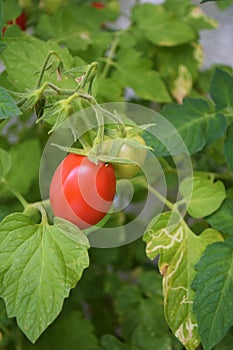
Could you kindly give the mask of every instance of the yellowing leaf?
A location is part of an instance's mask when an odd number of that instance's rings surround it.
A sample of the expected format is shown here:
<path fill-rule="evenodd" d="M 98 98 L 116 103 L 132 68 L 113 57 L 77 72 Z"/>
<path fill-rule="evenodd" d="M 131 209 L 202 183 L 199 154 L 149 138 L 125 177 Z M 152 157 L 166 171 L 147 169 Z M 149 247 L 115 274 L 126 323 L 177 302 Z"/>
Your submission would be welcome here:
<path fill-rule="evenodd" d="M 156 218 L 150 223 L 144 236 L 144 240 L 147 244 L 146 249 L 147 254 L 150 259 L 154 259 L 160 253 L 159 265 L 160 271 L 163 276 L 163 286 L 165 314 L 168 324 L 175 335 L 185 347 L 188 350 L 196 350 L 200 341 L 197 326 L 197 322 L 196 317 L 193 311 L 193 303 L 195 294 L 191 287 L 192 282 L 196 274 L 195 267 L 206 247 L 210 243 L 222 240 L 221 235 L 213 229 L 206 229 L 200 236 L 196 236 L 181 219 L 178 213 L 165 212 Z"/>

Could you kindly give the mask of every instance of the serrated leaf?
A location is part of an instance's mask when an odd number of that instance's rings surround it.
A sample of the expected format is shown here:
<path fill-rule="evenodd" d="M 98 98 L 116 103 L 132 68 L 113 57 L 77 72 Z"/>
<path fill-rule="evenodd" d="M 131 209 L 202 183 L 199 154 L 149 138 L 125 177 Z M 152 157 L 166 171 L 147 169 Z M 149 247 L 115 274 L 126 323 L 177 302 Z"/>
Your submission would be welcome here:
<path fill-rule="evenodd" d="M 15 117 L 21 115 L 22 113 L 17 106 L 15 102 L 11 96 L 7 91 L 6 89 L 0 86 L 0 119 L 10 118 L 11 117 Z"/>
<path fill-rule="evenodd" d="M 228 165 L 232 173 L 233 173 L 233 123 L 231 123 L 227 130 L 226 137 L 224 144 L 224 155 Z"/>
<path fill-rule="evenodd" d="M 36 225 L 26 216 L 20 213 L 14 213 L 6 217 L 0 224 L 0 296 L 5 299 L 8 317 L 16 317 L 19 326 L 33 344 L 45 329 L 51 324 L 61 311 L 64 299 L 69 295 L 70 289 L 75 287 L 82 274 L 83 270 L 88 266 L 89 261 L 87 252 L 88 242 L 83 233 L 77 229 L 77 227 L 67 221 L 57 218 L 54 225 L 42 224 Z"/>
<path fill-rule="evenodd" d="M 65 71 L 69 70 L 78 65 L 83 66 L 85 63 L 81 59 L 72 57 L 67 48 L 61 48 L 59 45 L 52 41 L 44 42 L 32 36 L 19 36 L 21 37 L 5 38 L 4 41 L 8 48 L 2 53 L 1 58 L 6 68 L 8 76 L 8 80 L 12 83 L 17 90 L 21 92 L 28 91 L 28 89 L 35 89 L 39 75 L 45 60 L 51 51 L 55 51 L 62 60 Z M 57 75 L 56 70 L 59 63 L 57 57 L 51 56 L 49 63 L 56 69 L 50 69 L 45 72 L 43 82 L 49 81 L 63 88 L 76 88 L 77 86 L 75 79 L 68 79 L 63 75 L 61 80 Z"/>
<path fill-rule="evenodd" d="M 0 181 L 1 183 L 1 179 L 5 177 L 5 176 L 9 171 L 12 165 L 12 162 L 10 154 L 6 151 L 2 149 L 0 149 Z"/>
<path fill-rule="evenodd" d="M 196 236 L 181 219 L 177 213 L 167 212 L 153 219 L 149 225 L 143 239 L 147 243 L 146 252 L 149 258 L 153 259 L 160 253 L 159 265 L 160 271 L 163 276 L 163 286 L 164 296 L 165 314 L 168 324 L 175 335 L 187 350 L 195 350 L 200 342 L 199 338 L 196 317 L 193 312 L 192 306 L 194 298 L 194 291 L 190 288 L 195 275 L 195 271 L 194 267 L 200 258 L 207 245 L 216 241 L 222 240 L 221 235 L 216 231 L 212 229 L 205 230 L 200 236 Z"/>
<path fill-rule="evenodd" d="M 233 86 L 233 77 L 230 73 L 225 70 L 218 68 L 217 68 L 212 79 L 210 90 L 210 93 L 211 97 L 214 101 L 219 109 L 222 109 L 227 108 L 233 110 L 233 98 L 232 94 Z"/>
<path fill-rule="evenodd" d="M 151 41 L 153 44 L 163 46 L 173 46 L 178 45 L 189 42 L 195 39 L 195 34 L 191 27 L 182 19 L 174 14 L 168 12 L 164 7 L 147 3 L 142 5 L 135 7 L 133 11 L 133 19 L 144 33 L 147 39 Z"/>
<path fill-rule="evenodd" d="M 223 233 L 232 235 L 233 233 L 233 189 L 232 189 L 227 192 L 227 196 L 222 205 L 217 211 L 208 217 L 206 219 L 209 224 L 214 228 L 218 230 Z"/>
<path fill-rule="evenodd" d="M 7 175 L 7 182 L 22 194 L 25 195 L 28 191 L 33 182 L 38 176 L 40 160 L 41 154 L 39 142 L 35 139 L 30 139 L 32 140 L 27 140 L 11 148 L 9 151 L 12 161 L 12 166 Z M 12 197 L 12 194 L 7 191 L 2 185 L 0 188 L 0 195 L 2 199 Z"/>
<path fill-rule="evenodd" d="M 160 133 L 163 143 L 154 137 L 147 136 L 146 143 L 154 148 L 157 156 L 161 156 L 176 155 L 180 153 L 184 147 L 181 143 L 181 137 L 190 155 L 202 150 L 206 144 L 211 144 L 221 136 L 222 136 L 226 129 L 226 120 L 224 116 L 213 111 L 211 106 L 203 99 L 196 99 L 186 98 L 182 105 L 174 104 L 166 105 L 163 109 L 161 113 L 174 127 L 169 130 L 165 129 L 163 125 L 156 125 L 157 132 L 161 129 Z"/>
<path fill-rule="evenodd" d="M 193 178 L 187 178 L 182 181 L 180 185 L 180 192 L 184 198 L 189 198 L 190 194 L 190 183 L 194 184 L 193 185 L 192 192 L 190 201 L 188 205 L 188 212 L 192 217 L 197 218 L 202 218 L 211 214 L 217 210 L 220 207 L 226 196 L 224 184 L 220 181 L 214 182 L 208 179 L 201 177 L 195 177 Z"/>
<path fill-rule="evenodd" d="M 199 333 L 205 350 L 209 350 L 221 340 L 229 329 L 233 324 L 233 316 L 232 312 L 233 300 L 232 296 L 233 282 L 233 241 L 227 241 L 210 245 L 206 250 L 196 267 L 197 269 L 197 274 L 193 283 L 193 287 L 196 292 L 194 303 L 194 310 L 197 317 Z"/>

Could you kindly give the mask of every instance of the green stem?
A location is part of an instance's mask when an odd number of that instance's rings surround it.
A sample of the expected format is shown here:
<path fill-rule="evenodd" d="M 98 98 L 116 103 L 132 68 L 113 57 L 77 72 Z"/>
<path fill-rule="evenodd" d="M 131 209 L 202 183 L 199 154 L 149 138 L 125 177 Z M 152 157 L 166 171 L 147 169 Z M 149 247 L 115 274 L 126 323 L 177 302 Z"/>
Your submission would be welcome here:
<path fill-rule="evenodd" d="M 98 129 L 97 134 L 94 141 L 93 146 L 94 147 L 103 142 L 104 138 L 104 117 L 102 112 L 97 106 L 93 106 L 93 108 L 95 111 L 97 121 L 98 125 Z"/>
<path fill-rule="evenodd" d="M 106 59 L 106 63 L 104 67 L 102 72 L 101 77 L 104 78 L 106 77 L 109 71 L 109 70 L 113 63 L 113 59 L 118 46 L 120 36 L 122 31 L 118 31 L 115 36 L 115 37 L 112 42 L 110 49 L 108 53 L 108 55 Z"/>
<path fill-rule="evenodd" d="M 40 211 L 41 215 L 41 224 L 46 225 L 48 225 L 48 219 L 46 211 L 43 205 L 38 203 L 35 207 Z"/>
<path fill-rule="evenodd" d="M 92 85 L 94 79 L 96 75 L 96 71 L 97 71 L 99 65 L 98 62 L 92 62 L 89 66 L 87 71 L 84 76 L 83 80 L 81 82 L 80 86 L 77 88 L 84 89 L 86 84 L 89 82 L 90 84 L 88 91 L 88 93 L 91 93 Z"/>
<path fill-rule="evenodd" d="M 23 207 L 24 209 L 28 206 L 28 202 L 26 200 L 21 194 L 21 193 L 9 184 L 5 179 L 1 179 L 1 181 L 7 188 L 19 201 Z"/>
<path fill-rule="evenodd" d="M 59 61 L 61 61 L 59 55 L 54 51 L 50 51 L 44 62 L 43 66 L 38 79 L 37 83 L 36 88 L 39 88 L 41 84 L 44 74 L 47 68 L 47 66 L 51 56 L 53 56 L 53 55 L 57 57 Z"/>
<path fill-rule="evenodd" d="M 54 90 L 58 95 L 66 95 L 70 96 L 74 94 L 75 92 L 75 90 L 66 89 L 60 88 L 55 85 L 54 84 L 49 82 L 48 84 L 47 82 L 47 86 Z"/>
<path fill-rule="evenodd" d="M 168 200 L 153 187 L 152 186 L 148 184 L 147 187 L 148 185 L 148 190 L 158 199 L 166 205 L 169 209 L 173 211 L 176 210 L 176 205 L 174 204 Z"/>

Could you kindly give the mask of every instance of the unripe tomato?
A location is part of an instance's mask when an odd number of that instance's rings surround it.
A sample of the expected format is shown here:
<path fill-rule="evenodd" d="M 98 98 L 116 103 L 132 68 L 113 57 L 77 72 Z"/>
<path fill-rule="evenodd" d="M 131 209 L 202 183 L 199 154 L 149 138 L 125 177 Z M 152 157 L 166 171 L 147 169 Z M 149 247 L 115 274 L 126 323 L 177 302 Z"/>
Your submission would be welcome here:
<path fill-rule="evenodd" d="M 140 170 L 140 166 L 141 168 L 145 162 L 147 155 L 147 150 L 144 148 L 133 147 L 133 146 L 126 143 L 123 143 L 123 144 L 116 155 L 118 157 L 127 159 L 135 162 L 139 165 L 129 164 L 114 163 L 113 165 L 115 172 L 119 179 L 120 178 L 125 179 L 129 179 L 136 175 Z M 103 145 L 103 149 L 102 149 L 104 154 L 109 154 L 109 150 L 112 146 L 112 143 L 115 142 L 114 139 L 112 140 L 106 140 L 106 141 Z M 135 136 L 131 138 L 134 140 L 142 144 L 142 145 L 146 145 L 142 137 L 138 135 Z"/>
<path fill-rule="evenodd" d="M 50 186 L 50 199 L 51 207 L 55 216 L 61 217 L 70 221 L 82 229 L 92 226 L 99 222 L 106 214 L 109 210 L 115 195 L 116 189 L 116 180 L 114 171 L 111 165 L 100 162 L 96 164 L 92 162 L 85 156 L 73 154 L 69 154 L 60 164 L 57 168 L 53 176 Z"/>

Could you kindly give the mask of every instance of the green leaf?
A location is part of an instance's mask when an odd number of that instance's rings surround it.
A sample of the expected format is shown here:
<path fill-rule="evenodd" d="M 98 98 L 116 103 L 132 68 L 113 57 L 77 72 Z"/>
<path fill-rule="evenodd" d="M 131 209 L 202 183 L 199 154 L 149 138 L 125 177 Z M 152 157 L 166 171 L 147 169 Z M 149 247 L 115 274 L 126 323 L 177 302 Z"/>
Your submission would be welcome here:
<path fill-rule="evenodd" d="M 88 244 L 87 237 L 72 224 L 62 219 L 56 218 L 53 227 L 46 224 L 34 225 L 28 217 L 19 213 L 15 213 L 8 216 L 1 222 L 0 227 L 0 296 L 5 299 L 8 317 L 16 317 L 19 326 L 33 344 L 45 329 L 51 324 L 61 311 L 64 299 L 69 295 L 71 288 L 74 288 L 81 277 L 83 271 L 88 265 L 89 261 L 87 252 Z"/>
<path fill-rule="evenodd" d="M 22 37 L 6 38 L 4 40 L 8 48 L 2 53 L 1 58 L 7 70 L 8 78 L 15 88 L 21 92 L 27 91 L 36 87 L 37 81 L 44 62 L 50 52 L 55 51 L 62 60 L 65 72 L 78 65 L 82 66 L 86 64 L 79 58 L 73 58 L 66 48 L 62 48 L 54 42 L 50 41 L 44 42 L 32 36 L 20 36 Z M 57 57 L 52 56 L 50 60 L 51 68 L 45 72 L 44 78 L 43 82 L 49 81 L 63 88 L 76 88 L 77 86 L 75 79 L 68 79 L 64 75 L 60 81 L 58 78 L 56 70 L 59 64 Z"/>
<path fill-rule="evenodd" d="M 4 21 L 6 22 L 15 18 L 19 15 L 20 15 L 21 10 L 19 4 L 17 0 L 3 0 L 2 4 L 2 8 L 4 17 Z"/>
<path fill-rule="evenodd" d="M 184 198 L 190 198 L 190 181 L 193 185 L 192 192 L 190 201 L 188 205 L 188 212 L 192 217 L 197 218 L 202 218 L 211 214 L 219 208 L 226 197 L 225 189 L 224 185 L 221 181 L 213 182 L 211 180 L 201 177 L 195 177 L 193 178 L 187 178 L 182 181 L 180 187 L 180 191 Z"/>
<path fill-rule="evenodd" d="M 212 18 L 208 17 L 205 13 L 201 8 L 200 6 L 192 6 L 187 16 L 186 17 L 186 22 L 187 20 L 189 24 L 197 33 L 204 29 L 213 29 L 217 27 L 218 26 L 218 22 Z"/>
<path fill-rule="evenodd" d="M 217 211 L 208 217 L 206 219 L 209 224 L 214 228 L 226 234 L 233 235 L 233 189 L 229 189 L 227 193 L 227 196 L 222 205 Z"/>
<path fill-rule="evenodd" d="M 217 243 L 208 247 L 197 265 L 197 274 L 193 283 L 193 287 L 196 292 L 194 303 L 194 310 L 197 317 L 199 333 L 205 350 L 209 350 L 221 340 L 229 329 L 233 324 L 233 316 L 232 312 L 233 300 L 232 296 L 233 282 L 233 244 L 232 240 L 228 240 L 222 243 Z"/>
<path fill-rule="evenodd" d="M 143 239 L 147 243 L 146 252 L 149 258 L 153 259 L 160 253 L 159 266 L 160 271 L 163 276 L 163 289 L 164 295 L 165 315 L 169 326 L 175 335 L 187 350 L 195 350 L 199 343 L 199 338 L 196 317 L 193 312 L 192 306 L 195 294 L 191 287 L 192 282 L 195 276 L 195 265 L 199 260 L 207 245 L 216 241 L 222 240 L 221 235 L 216 231 L 212 229 L 208 229 L 202 232 L 201 236 L 196 236 L 181 219 L 177 213 L 166 212 L 157 217 L 155 217 L 149 225 Z"/>
<path fill-rule="evenodd" d="M 97 340 L 94 334 L 93 326 L 90 321 L 84 318 L 79 310 L 69 310 L 69 312 L 62 312 L 52 325 L 45 331 L 35 344 L 32 345 L 30 342 L 25 340 L 23 343 L 23 350 L 49 350 L 53 349 L 66 350 L 77 350 L 77 346 L 81 346 L 83 350 L 91 350 L 89 349 L 97 350 Z"/>
<path fill-rule="evenodd" d="M 9 171 L 12 165 L 11 157 L 8 152 L 2 149 L 0 149 L 0 180 L 5 177 L 5 176 Z"/>
<path fill-rule="evenodd" d="M 0 119 L 10 118 L 11 117 L 15 117 L 21 115 L 22 113 L 17 106 L 15 102 L 9 93 L 4 88 L 0 86 Z"/>
<path fill-rule="evenodd" d="M 129 350 L 129 347 L 123 343 L 118 340 L 118 339 L 111 335 L 106 334 L 101 337 L 101 344 L 103 348 L 103 350 L 110 350 L 108 349 L 115 350 Z"/>
<path fill-rule="evenodd" d="M 232 94 L 233 88 L 233 77 L 230 73 L 225 70 L 218 68 L 217 68 L 212 79 L 210 90 L 210 93 L 211 97 L 214 101 L 219 109 L 230 109 L 232 114 L 233 108 L 233 98 Z"/>
<path fill-rule="evenodd" d="M 52 39 L 56 40 L 59 44 L 67 46 L 71 51 L 71 52 L 76 54 L 86 50 L 99 39 L 101 45 L 101 40 L 106 43 L 106 35 L 100 32 L 101 24 L 109 20 L 112 20 L 117 14 L 117 12 L 113 11 L 107 6 L 99 11 L 88 4 L 77 4 L 79 5 L 70 4 L 68 6 L 61 8 L 52 15 L 44 15 L 40 17 L 36 33 L 37 35 L 45 40 Z M 107 40 L 111 39 L 107 36 Z M 89 54 L 89 58 L 93 55 Z"/>
<path fill-rule="evenodd" d="M 153 44 L 161 46 L 173 46 L 178 45 L 189 42 L 195 39 L 195 34 L 191 27 L 180 18 L 173 13 L 166 11 L 162 6 L 150 4 L 147 3 L 142 5 L 135 7 L 133 11 L 133 19 L 139 27 L 143 32 L 148 40 L 150 40 Z"/>
<path fill-rule="evenodd" d="M 27 194 L 33 182 L 38 176 L 40 162 L 41 152 L 39 142 L 35 139 L 27 140 L 11 148 L 9 151 L 12 161 L 12 166 L 8 173 L 7 178 L 8 183 L 22 194 L 24 195 Z M 3 198 L 7 198 L 12 196 L 2 185 L 0 188 L 0 196 L 3 200 Z"/>
<path fill-rule="evenodd" d="M 121 86 L 115 79 L 107 78 L 102 78 L 101 76 L 97 76 L 99 77 L 94 81 L 94 85 L 96 89 L 97 99 L 100 102 L 119 102 L 123 100 L 122 94 L 122 90 L 123 90 Z"/>
<path fill-rule="evenodd" d="M 117 69 L 113 75 L 113 79 L 123 88 L 128 87 L 132 88 L 138 96 L 144 99 L 153 101 L 162 102 L 170 102 L 171 99 L 168 93 L 165 85 L 160 77 L 158 72 L 152 69 L 152 62 L 147 58 L 143 57 L 137 50 L 129 48 L 128 50 L 120 49 L 117 54 Z"/>
<path fill-rule="evenodd" d="M 197 99 L 185 98 L 183 104 L 183 105 L 174 104 L 166 105 L 163 109 L 161 113 L 176 129 L 171 128 L 168 132 L 164 130 L 162 125 L 161 128 L 161 134 L 163 137 L 163 145 L 160 141 L 153 138 L 147 142 L 148 146 L 152 146 L 155 150 L 157 156 L 166 156 L 171 155 L 171 151 L 167 150 L 173 150 L 173 155 L 179 154 L 184 147 L 181 147 L 180 135 L 181 136 L 188 150 L 189 154 L 193 154 L 203 149 L 206 144 L 211 144 L 216 140 L 222 136 L 226 129 L 226 120 L 224 116 L 218 113 L 215 113 L 210 105 L 204 99 Z M 156 125 L 157 131 L 160 125 Z"/>
<path fill-rule="evenodd" d="M 231 123 L 227 130 L 226 137 L 224 144 L 224 155 L 228 165 L 232 173 L 233 173 L 233 123 Z"/>
<path fill-rule="evenodd" d="M 202 50 L 199 44 L 188 43 L 188 44 L 181 45 L 174 47 L 159 47 L 157 54 L 157 59 L 159 67 L 160 74 L 165 80 L 168 85 L 170 91 L 177 101 L 181 103 L 184 97 L 188 95 L 193 85 L 193 82 L 197 79 L 199 67 L 203 64 L 203 59 Z"/>
<path fill-rule="evenodd" d="M 132 349 L 137 350 L 147 350 L 151 348 L 151 344 L 156 344 L 156 348 L 160 350 L 168 350 L 172 349 L 172 340 L 168 333 L 167 335 L 166 333 L 161 335 L 156 334 L 156 332 L 153 326 L 153 324 L 149 326 L 148 325 L 141 324 L 135 331 L 133 335 L 131 343 Z"/>
<path fill-rule="evenodd" d="M 121 324 L 122 334 L 125 340 L 129 340 L 139 323 L 140 317 L 140 311 L 138 307 L 140 303 L 141 296 L 140 292 L 137 287 L 133 285 L 129 285 L 124 287 L 119 290 L 115 304 L 116 310 L 119 315 L 119 320 Z"/>

